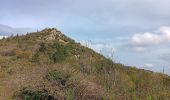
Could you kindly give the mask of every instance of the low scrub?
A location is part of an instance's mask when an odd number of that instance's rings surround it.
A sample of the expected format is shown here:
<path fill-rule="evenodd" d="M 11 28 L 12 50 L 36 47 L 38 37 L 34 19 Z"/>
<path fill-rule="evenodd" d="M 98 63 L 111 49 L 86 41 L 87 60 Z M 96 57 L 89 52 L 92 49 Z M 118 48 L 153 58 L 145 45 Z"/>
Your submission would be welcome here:
<path fill-rule="evenodd" d="M 51 62 L 55 63 L 63 61 L 68 55 L 68 50 L 65 46 L 58 43 L 50 44 L 41 43 L 39 48 L 32 57 L 32 61 L 35 62 L 40 62 L 38 61 L 45 59 L 43 58 L 48 58 Z"/>
<path fill-rule="evenodd" d="M 64 86 L 66 85 L 66 83 L 70 77 L 71 76 L 65 73 L 61 73 L 63 72 L 57 70 L 53 70 L 49 72 L 46 76 L 46 78 L 50 81 L 55 81 L 59 83 Z"/>
<path fill-rule="evenodd" d="M 20 98 L 24 100 L 56 100 L 58 99 L 48 93 L 48 91 L 44 90 L 34 90 L 27 88 L 23 88 L 20 93 Z"/>

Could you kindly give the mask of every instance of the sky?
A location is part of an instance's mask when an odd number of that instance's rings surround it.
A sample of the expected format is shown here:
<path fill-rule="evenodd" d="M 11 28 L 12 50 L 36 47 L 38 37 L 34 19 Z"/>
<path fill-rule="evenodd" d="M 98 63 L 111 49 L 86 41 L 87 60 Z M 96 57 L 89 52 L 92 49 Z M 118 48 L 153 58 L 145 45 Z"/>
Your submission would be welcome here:
<path fill-rule="evenodd" d="M 65 34 L 78 41 L 85 45 L 87 45 L 92 48 L 98 52 L 102 53 L 108 57 L 112 57 L 115 62 L 119 62 L 127 65 L 134 66 L 138 68 L 151 70 L 153 71 L 162 72 L 164 66 L 165 72 L 170 75 L 170 19 L 170 1 L 168 0 L 0 0 L 0 37 L 7 36 L 18 33 L 21 34 L 33 31 L 40 30 L 47 27 L 54 27 L 60 30 Z"/>

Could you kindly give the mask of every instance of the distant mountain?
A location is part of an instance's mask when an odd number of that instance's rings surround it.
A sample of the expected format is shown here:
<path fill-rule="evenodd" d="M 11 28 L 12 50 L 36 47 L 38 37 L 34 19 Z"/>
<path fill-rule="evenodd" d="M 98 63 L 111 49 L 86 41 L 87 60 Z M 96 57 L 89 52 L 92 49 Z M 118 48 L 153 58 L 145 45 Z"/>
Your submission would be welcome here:
<path fill-rule="evenodd" d="M 30 28 L 14 28 L 7 25 L 4 25 L 0 24 L 0 36 L 8 36 L 12 34 L 24 34 L 24 33 L 36 31 L 36 29 Z"/>
<path fill-rule="evenodd" d="M 117 63 L 116 63 L 100 54 L 87 47 L 83 46 L 72 39 L 66 36 L 60 31 L 54 28 L 46 28 L 45 30 L 29 33 L 30 34 L 12 36 L 4 39 L 0 39 L 0 100 L 55 100 L 170 100 L 170 77 L 164 74 L 135 68 Z M 6 26 L 2 26 L 10 32 L 12 32 L 11 28 Z"/>
<path fill-rule="evenodd" d="M 15 31 L 12 27 L 5 25 L 0 24 L 0 35 L 8 35 L 16 33 L 15 32 Z"/>

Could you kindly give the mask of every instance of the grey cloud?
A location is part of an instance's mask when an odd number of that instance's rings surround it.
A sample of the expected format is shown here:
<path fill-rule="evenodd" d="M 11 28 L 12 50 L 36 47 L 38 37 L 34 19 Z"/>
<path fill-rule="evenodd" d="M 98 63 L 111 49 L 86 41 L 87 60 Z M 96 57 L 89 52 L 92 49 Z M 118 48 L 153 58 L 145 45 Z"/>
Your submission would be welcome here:
<path fill-rule="evenodd" d="M 161 55 L 160 54 L 159 59 L 160 59 L 164 61 L 169 62 L 170 60 L 170 53 L 165 53 Z"/>
<path fill-rule="evenodd" d="M 120 33 L 125 35 L 127 30 L 135 30 L 136 26 L 141 27 L 142 28 L 138 28 L 138 29 L 142 29 L 143 27 L 146 29 L 149 27 L 157 27 L 162 24 L 168 24 L 167 20 L 169 20 L 170 16 L 168 6 L 169 8 L 169 0 L 149 0 L 151 1 L 145 0 L 140 1 L 132 0 L 105 0 L 101 1 L 95 0 L 87 0 L 83 1 L 77 0 L 11 0 L 2 0 L 0 6 L 0 15 L 5 17 L 1 19 L 5 20 L 6 17 L 8 20 L 13 19 L 17 20 L 17 18 L 21 20 L 22 21 L 27 21 L 23 19 L 29 19 L 38 24 L 37 26 L 44 26 L 40 24 L 42 24 L 46 23 L 46 25 L 58 25 L 62 27 L 63 24 L 68 30 L 70 26 L 70 30 L 77 29 L 81 29 L 78 31 L 88 31 L 90 27 L 88 29 L 87 26 L 93 26 L 91 30 L 96 32 L 94 33 L 96 33 L 102 29 L 105 31 L 109 30 L 108 34 L 111 33 L 118 34 Z M 24 25 L 31 25 L 32 23 L 28 22 Z M 19 21 L 17 22 L 22 24 L 19 26 L 21 26 L 25 24 Z M 130 29 L 125 29 L 125 27 L 128 28 L 132 28 Z M 141 26 L 141 25 L 145 24 L 145 26 Z"/>

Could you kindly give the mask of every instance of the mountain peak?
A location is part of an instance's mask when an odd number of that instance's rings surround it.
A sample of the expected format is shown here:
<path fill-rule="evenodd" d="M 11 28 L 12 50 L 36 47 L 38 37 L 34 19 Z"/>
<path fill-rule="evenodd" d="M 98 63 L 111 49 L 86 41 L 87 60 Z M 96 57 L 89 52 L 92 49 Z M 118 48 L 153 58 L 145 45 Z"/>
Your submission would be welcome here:
<path fill-rule="evenodd" d="M 30 37 L 38 41 L 47 41 L 45 42 L 49 41 L 47 42 L 52 41 L 58 41 L 58 42 L 66 44 L 70 42 L 73 42 L 73 40 L 68 37 L 61 32 L 61 31 L 56 28 L 46 28 L 40 31 L 34 32 L 32 34 L 28 34 L 28 36 L 32 36 Z"/>
<path fill-rule="evenodd" d="M 43 36 L 43 37 L 40 38 L 44 38 L 45 40 L 50 41 L 50 40 L 56 40 L 56 39 L 58 40 L 59 39 L 62 37 L 62 33 L 58 30 L 56 28 L 45 28 L 45 29 L 43 29 L 42 31 L 40 31 L 41 34 L 44 34 L 39 36 Z M 43 35 L 44 35 L 44 36 Z"/>
<path fill-rule="evenodd" d="M 48 27 L 44 29 L 40 32 L 42 32 L 47 33 L 52 31 L 55 32 L 61 32 L 56 28 L 50 28 Z"/>

